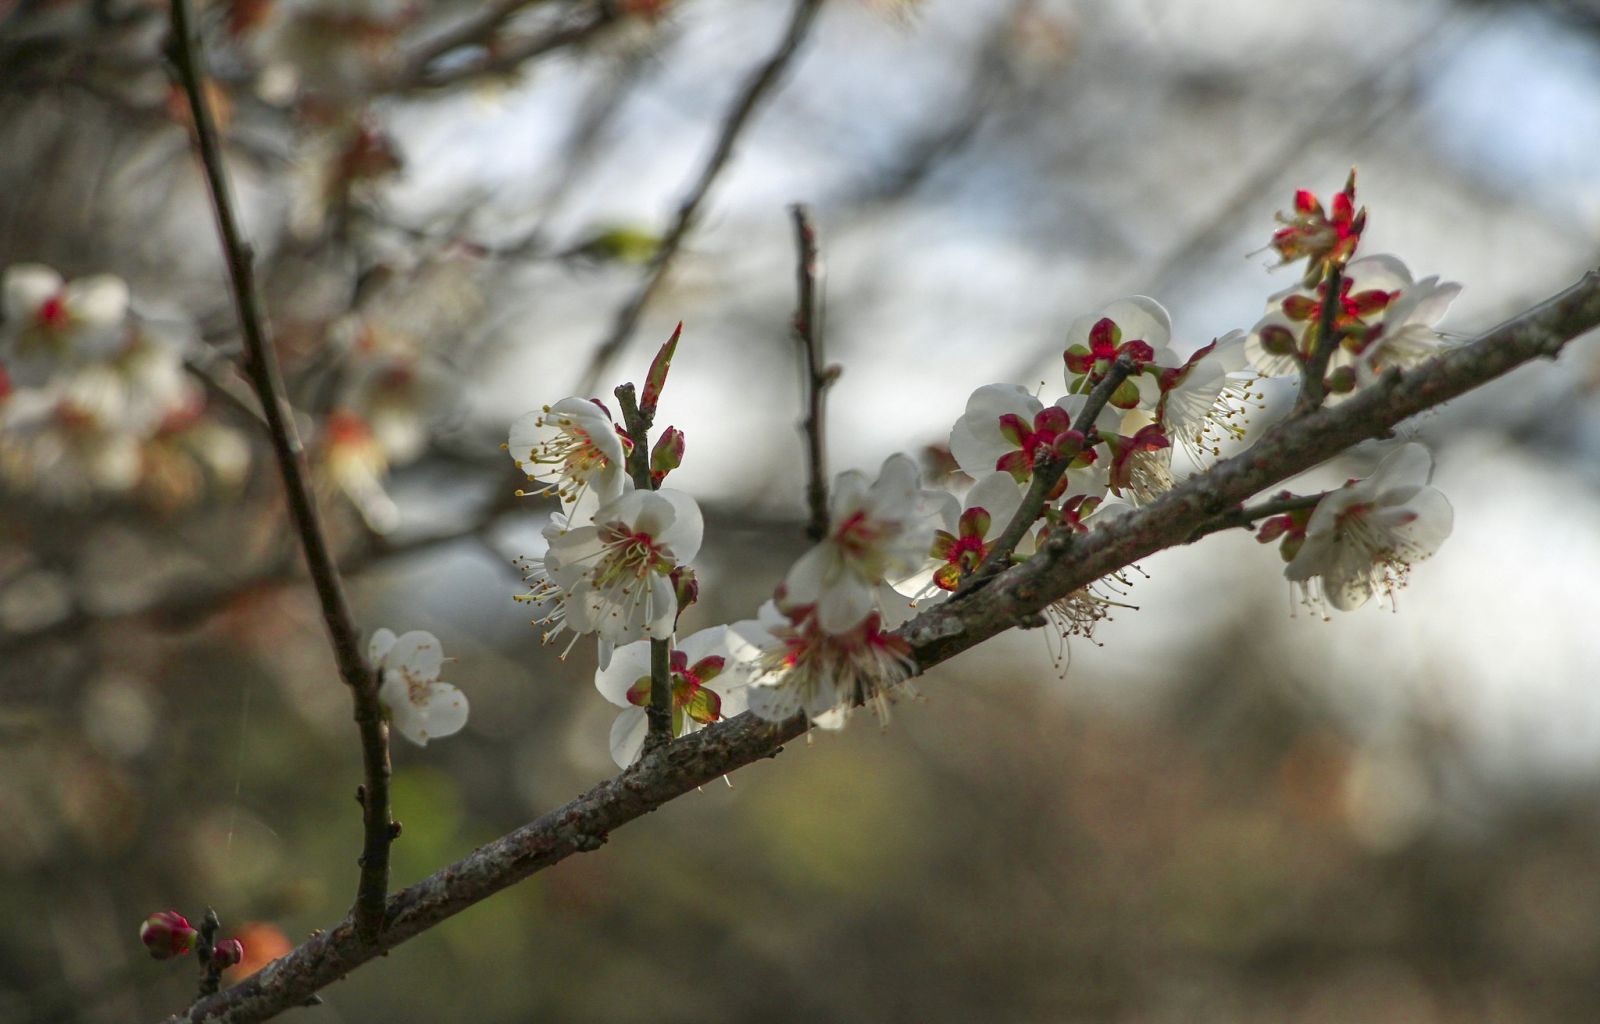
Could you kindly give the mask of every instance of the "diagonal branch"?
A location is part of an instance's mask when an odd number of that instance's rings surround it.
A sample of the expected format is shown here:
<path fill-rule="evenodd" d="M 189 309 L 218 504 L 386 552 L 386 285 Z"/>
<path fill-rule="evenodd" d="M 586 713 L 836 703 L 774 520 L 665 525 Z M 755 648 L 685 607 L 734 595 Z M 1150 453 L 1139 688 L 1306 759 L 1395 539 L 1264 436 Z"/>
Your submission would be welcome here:
<path fill-rule="evenodd" d="M 498 0 L 476 16 L 464 21 L 431 40 L 409 57 L 405 66 L 387 86 L 388 91 L 403 92 L 444 89 L 473 79 L 506 73 L 535 58 L 589 41 L 625 20 L 614 3 L 602 3 L 586 18 L 553 27 L 540 34 L 497 46 L 495 36 L 513 16 L 532 4 L 532 0 Z M 436 66 L 442 58 L 462 49 L 477 46 L 486 52 L 479 58 L 454 65 Z"/>
<path fill-rule="evenodd" d="M 261 407 L 285 489 L 291 517 L 302 544 L 341 678 L 351 691 L 363 756 L 364 784 L 358 792 L 363 806 L 364 838 L 354 915 L 366 942 L 375 940 L 381 923 L 389 873 L 389 849 L 397 830 L 389 815 L 390 763 L 387 726 L 378 697 L 378 680 L 360 651 L 360 636 L 314 500 L 304 450 L 296 431 L 253 277 L 253 254 L 237 223 L 214 119 L 203 89 L 205 68 L 187 0 L 171 0 L 171 36 L 168 53 L 188 96 L 198 149 L 213 205 L 247 353 L 247 373 Z"/>
<path fill-rule="evenodd" d="M 1158 499 L 1085 534 L 1055 533 L 1034 558 L 999 575 L 989 587 L 924 611 L 899 631 L 910 643 L 923 671 L 1037 614 L 1051 602 L 1162 548 L 1176 545 L 1256 493 L 1316 465 L 1360 441 L 1383 434 L 1408 417 L 1456 397 L 1538 357 L 1555 357 L 1568 341 L 1600 325 L 1600 272 L 1592 272 L 1573 287 L 1481 336 L 1476 342 L 1442 355 L 1409 372 L 1391 371 L 1372 387 L 1341 404 L 1294 419 L 1246 453 L 1224 461 Z M 233 988 L 202 1000 L 163 1024 L 262 1021 L 293 1007 L 370 959 L 503 889 L 570 856 L 599 847 L 615 829 L 724 774 L 774 754 L 806 729 L 802 716 L 774 726 L 747 713 L 709 727 L 645 755 L 629 769 L 532 822 L 484 846 L 388 899 L 384 931 L 376 944 L 362 942 L 348 918 Z"/>
<path fill-rule="evenodd" d="M 610 361 L 629 340 L 647 304 L 658 291 L 671 264 L 692 226 L 707 195 L 729 160 L 740 137 L 760 103 L 782 77 L 807 34 L 823 0 L 796 0 L 787 28 L 778 45 L 746 83 L 723 118 L 713 149 L 698 177 L 680 203 L 675 218 L 631 297 L 618 311 L 609 334 L 592 355 L 576 394 L 592 393 Z"/>

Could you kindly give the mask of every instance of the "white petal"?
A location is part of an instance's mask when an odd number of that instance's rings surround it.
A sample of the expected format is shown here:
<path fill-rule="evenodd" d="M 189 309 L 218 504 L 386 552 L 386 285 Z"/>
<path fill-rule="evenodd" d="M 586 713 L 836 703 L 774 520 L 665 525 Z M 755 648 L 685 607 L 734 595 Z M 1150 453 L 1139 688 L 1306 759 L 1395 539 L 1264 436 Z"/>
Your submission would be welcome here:
<path fill-rule="evenodd" d="M 82 326 L 90 328 L 104 328 L 120 324 L 126 315 L 129 301 L 128 285 L 121 279 L 111 274 L 101 274 L 77 279 L 68 284 L 64 291 L 64 300 L 74 316 L 82 322 Z"/>
<path fill-rule="evenodd" d="M 437 680 L 443 661 L 442 647 L 436 637 L 427 631 L 413 630 L 399 636 L 390 649 L 386 663 L 392 668 L 403 668 L 409 670 L 415 679 Z"/>
<path fill-rule="evenodd" d="M 816 604 L 817 624 L 827 633 L 838 635 L 849 632 L 862 623 L 874 609 L 874 588 L 855 580 L 842 580 L 822 593 Z"/>
<path fill-rule="evenodd" d="M 1372 290 L 1403 291 L 1413 285 L 1413 279 L 1408 267 L 1397 257 L 1390 254 L 1378 254 L 1351 261 L 1346 268 L 1345 276 L 1352 282 L 1351 291 L 1355 293 Z"/>
<path fill-rule="evenodd" d="M 20 321 L 34 319 L 41 305 L 61 291 L 64 285 L 61 275 L 46 265 L 33 263 L 11 265 L 5 272 L 2 286 L 4 319 L 9 327 Z"/>
<path fill-rule="evenodd" d="M 659 542 L 667 546 L 679 564 L 687 564 L 695 558 L 701 546 L 703 536 L 704 524 L 702 513 L 694 499 L 688 493 L 670 488 L 663 488 L 655 492 L 658 497 L 668 502 L 673 510 L 672 520 L 660 533 L 654 534 Z"/>
<path fill-rule="evenodd" d="M 1171 316 L 1159 302 L 1147 296 L 1138 295 L 1118 300 L 1105 307 L 1096 319 L 1111 318 L 1121 330 L 1122 343 L 1141 339 L 1154 348 L 1166 347 L 1171 338 Z"/>
<path fill-rule="evenodd" d="M 396 634 L 388 628 L 379 628 L 374 633 L 369 641 L 368 652 L 368 658 L 375 665 L 383 662 L 396 641 Z"/>
<path fill-rule="evenodd" d="M 675 628 L 678 609 L 675 591 L 667 576 L 652 573 L 648 583 L 648 593 L 643 622 L 644 635 L 657 639 L 665 639 L 671 636 Z"/>
<path fill-rule="evenodd" d="M 699 631 L 675 642 L 674 647 L 684 652 L 685 657 L 691 665 L 706 657 L 719 654 L 725 656 L 729 653 L 727 641 L 729 627 L 725 625 L 716 625 Z"/>
<path fill-rule="evenodd" d="M 540 418 L 544 415 L 542 411 L 532 411 L 521 416 L 513 422 L 509 430 L 507 448 L 508 452 L 518 467 L 529 473 L 535 472 L 537 468 L 531 460 L 532 449 L 541 442 L 543 432 L 537 425 Z"/>
<path fill-rule="evenodd" d="M 628 693 L 640 679 L 650 677 L 650 642 L 641 640 L 616 649 L 608 665 L 597 671 L 595 678 L 596 689 L 610 702 L 621 707 L 634 707 L 628 698 Z"/>
<path fill-rule="evenodd" d="M 816 544 L 802 555 L 791 567 L 785 576 L 784 582 L 787 599 L 795 604 L 808 605 L 817 603 L 825 589 L 844 573 L 843 559 L 837 544 L 824 540 Z"/>
<path fill-rule="evenodd" d="M 769 722 L 780 723 L 787 720 L 800 711 L 800 694 L 797 686 L 780 684 L 775 686 L 771 685 L 760 685 L 749 687 L 747 695 L 749 710 L 757 717 Z"/>
<path fill-rule="evenodd" d="M 1391 488 L 1412 484 L 1426 484 L 1432 473 L 1433 458 L 1425 446 L 1413 442 L 1404 444 L 1387 455 L 1364 484 L 1367 492 L 1376 496 Z"/>
<path fill-rule="evenodd" d="M 446 683 L 433 683 L 429 687 L 419 718 L 420 728 L 426 739 L 442 738 L 459 732 L 467 722 L 469 711 L 467 698 L 455 687 Z"/>
<path fill-rule="evenodd" d="M 1022 501 L 1023 489 L 1009 473 L 995 472 L 978 479 L 977 483 L 970 489 L 963 502 L 966 509 L 983 507 L 990 516 L 990 527 L 985 539 L 997 538 L 1014 516 Z"/>
<path fill-rule="evenodd" d="M 630 706 L 618 715 L 610 731 L 609 743 L 611 755 L 615 763 L 621 768 L 626 768 L 638 759 L 648 732 L 648 721 L 644 708 Z"/>

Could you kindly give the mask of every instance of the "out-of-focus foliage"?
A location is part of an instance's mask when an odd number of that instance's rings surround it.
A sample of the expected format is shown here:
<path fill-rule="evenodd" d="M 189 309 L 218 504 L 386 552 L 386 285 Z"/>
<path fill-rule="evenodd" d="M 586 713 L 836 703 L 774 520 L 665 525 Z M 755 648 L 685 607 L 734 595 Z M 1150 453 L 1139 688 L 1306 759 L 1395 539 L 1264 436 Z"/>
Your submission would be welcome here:
<path fill-rule="evenodd" d="M 325 1019 L 711 1019 L 1572 1021 L 1599 1013 L 1600 839 L 1593 577 L 1600 564 L 1594 352 L 1584 348 L 1423 422 L 1458 510 L 1456 538 L 1401 597 L 1399 614 L 1292 620 L 1278 564 L 1243 537 L 1153 559 L 1096 647 L 1078 641 L 1059 676 L 1048 639 L 1025 633 L 942 667 L 882 734 L 864 720 L 692 796 L 415 941 L 328 991 Z M 1331 190 L 1358 163 L 1377 245 L 1469 286 L 1444 328 L 1467 334 L 1563 285 L 1600 252 L 1600 45 L 1580 5 L 1361 2 L 1312 15 L 1265 4 L 831 0 L 786 82 L 754 119 L 636 335 L 591 390 L 637 378 L 678 319 L 688 321 L 663 406 L 688 442 L 673 479 L 708 509 L 701 598 L 685 629 L 748 617 L 802 547 L 787 202 L 812 202 L 827 258 L 828 356 L 846 369 L 832 395 L 834 463 L 875 467 L 888 451 L 940 442 L 975 384 L 1056 379 L 1062 332 L 1075 316 L 1127 291 L 1159 295 L 1189 346 L 1257 320 L 1267 291 L 1255 249 L 1295 186 Z M 451 742 L 397 750 L 395 881 L 411 882 L 609 774 L 610 706 L 594 694 L 586 655 L 559 664 L 514 604 L 510 553 L 527 549 L 549 506 L 514 498 L 504 430 L 516 415 L 572 392 L 658 245 L 742 79 L 776 41 L 787 7 L 776 0 L 474 4 L 242 0 L 203 8 L 231 166 L 277 339 L 363 625 L 437 634 L 474 716 Z M 175 472 L 156 419 L 109 486 L 49 488 L 6 474 L 0 519 L 0 1021 L 126 1021 L 178 1009 L 193 978 L 143 956 L 137 926 L 153 909 L 216 907 L 229 930 L 260 921 L 297 940 L 349 906 L 359 842 L 357 745 L 236 360 L 239 346 L 186 119 L 162 61 L 166 14 L 161 3 L 22 0 L 0 7 L 0 268 L 29 263 L 127 281 L 132 320 L 182 338 L 179 394 L 204 404 L 206 427 L 252 453 Z"/>

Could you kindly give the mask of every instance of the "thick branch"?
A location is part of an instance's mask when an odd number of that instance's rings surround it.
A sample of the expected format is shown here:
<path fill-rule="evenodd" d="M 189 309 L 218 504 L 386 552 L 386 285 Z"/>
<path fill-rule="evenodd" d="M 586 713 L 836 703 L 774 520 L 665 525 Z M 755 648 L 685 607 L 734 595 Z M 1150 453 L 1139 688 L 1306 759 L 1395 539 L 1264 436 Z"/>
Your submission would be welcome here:
<path fill-rule="evenodd" d="M 205 74 L 202 51 L 194 33 L 188 0 L 172 0 L 170 54 L 189 100 L 199 153 L 209 188 L 247 354 L 247 372 L 265 418 L 292 517 L 321 607 L 340 675 L 351 691 L 362 749 L 364 782 L 362 792 L 364 839 L 355 911 L 365 939 L 374 940 L 381 920 L 388 879 L 389 852 L 394 827 L 389 814 L 390 765 L 387 727 L 378 698 L 378 681 L 361 653 L 359 633 L 314 500 L 303 448 L 296 431 L 253 278 L 252 253 L 237 224 L 216 126 L 202 86 Z"/>
<path fill-rule="evenodd" d="M 797 204 L 790 207 L 796 234 L 797 258 L 797 307 L 794 319 L 794 329 L 804 365 L 803 391 L 806 410 L 803 422 L 808 467 L 807 500 L 809 515 L 806 535 L 815 542 L 827 535 L 829 524 L 824 405 L 826 392 L 838 375 L 837 368 L 826 367 L 823 345 L 822 328 L 819 316 L 818 282 L 822 273 L 815 229 L 805 205 Z"/>
<path fill-rule="evenodd" d="M 1447 353 L 1405 374 L 1394 370 L 1346 402 L 1297 418 L 1242 455 L 1226 460 L 1159 499 L 1084 534 L 1057 531 L 1034 558 L 1001 574 L 989 588 L 926 610 L 901 629 L 923 671 L 1036 614 L 1049 603 L 1162 548 L 1175 545 L 1253 495 L 1403 421 L 1539 357 L 1554 357 L 1566 342 L 1600 324 L 1600 275 L 1597 271 L 1563 293 L 1485 334 L 1475 343 Z M 595 849 L 618 827 L 719 776 L 773 754 L 806 729 L 800 716 L 775 727 L 746 713 L 646 754 L 629 770 L 389 898 L 383 936 L 376 945 L 361 942 L 348 918 L 234 988 L 203 1000 L 166 1022 L 261 1021 L 296 1005 L 361 964 L 498 891 L 577 852 Z"/>
<path fill-rule="evenodd" d="M 694 223 L 700 207 L 731 156 L 737 142 L 763 98 L 782 77 L 809 30 L 823 0 L 796 0 L 787 28 L 778 45 L 746 83 L 723 118 L 713 149 L 698 177 L 680 203 L 676 217 L 658 247 L 637 289 L 618 311 L 609 334 L 593 354 L 577 393 L 592 393 L 610 361 L 629 340 L 645 308 L 663 282 L 670 265 Z"/>

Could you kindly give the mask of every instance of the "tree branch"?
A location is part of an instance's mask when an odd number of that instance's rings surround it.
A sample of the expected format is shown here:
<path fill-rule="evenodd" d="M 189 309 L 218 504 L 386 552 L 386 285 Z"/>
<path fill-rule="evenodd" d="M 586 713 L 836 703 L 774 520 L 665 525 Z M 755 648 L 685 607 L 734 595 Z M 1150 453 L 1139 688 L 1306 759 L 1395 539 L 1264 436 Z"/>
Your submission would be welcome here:
<path fill-rule="evenodd" d="M 806 411 L 803 423 L 808 465 L 807 500 L 809 514 L 807 536 L 814 541 L 819 541 L 828 534 L 829 520 L 826 460 L 824 402 L 827 390 L 838 377 L 838 367 L 826 367 L 823 346 L 822 327 L 818 312 L 818 282 L 822 274 L 815 228 L 805 205 L 797 204 L 790 207 L 796 234 L 797 258 L 797 306 L 793 326 L 804 366 L 803 388 Z"/>
<path fill-rule="evenodd" d="M 430 41 L 407 60 L 405 67 L 388 86 L 388 91 L 399 92 L 443 89 L 472 79 L 510 72 L 530 60 L 558 50 L 586 42 L 624 20 L 613 3 L 597 3 L 594 13 L 586 19 L 555 27 L 544 32 L 502 47 L 492 45 L 494 36 L 512 16 L 532 4 L 534 0 L 499 0 L 478 15 L 463 22 Z M 453 67 L 433 68 L 434 62 L 458 49 L 477 45 L 485 49 L 484 57 Z"/>
<path fill-rule="evenodd" d="M 216 126 L 203 89 L 205 73 L 202 50 L 195 36 L 188 0 L 172 0 L 169 55 L 188 97 L 199 155 L 208 185 L 248 356 L 246 369 L 265 418 L 293 520 L 320 604 L 340 675 L 351 692 L 362 750 L 364 783 L 360 790 L 365 833 L 354 914 L 365 942 L 376 940 L 388 884 L 389 849 L 395 830 L 389 814 L 390 763 L 387 726 L 378 697 L 378 680 L 361 653 L 359 633 L 313 497 L 303 447 L 296 431 L 253 278 L 253 255 L 237 224 Z"/>
<path fill-rule="evenodd" d="M 714 147 L 698 177 L 680 203 L 674 221 L 658 247 L 637 289 L 618 311 L 609 334 L 592 355 L 576 393 L 585 394 L 593 392 L 611 360 L 629 340 L 645 308 L 663 282 L 670 265 L 694 223 L 700 207 L 731 156 L 737 142 L 763 98 L 781 78 L 809 30 L 823 0 L 796 0 L 787 28 L 778 45 L 746 83 L 723 118 Z"/>
<path fill-rule="evenodd" d="M 1178 544 L 1250 497 L 1335 455 L 1359 441 L 1384 434 L 1406 418 L 1458 396 L 1538 357 L 1556 357 L 1565 343 L 1600 324 L 1600 272 L 1592 272 L 1573 287 L 1481 336 L 1406 373 L 1394 370 L 1346 402 L 1295 419 L 1244 454 L 1228 459 L 1157 500 L 1082 534 L 1056 531 L 1035 557 L 1000 574 L 990 587 L 927 609 L 900 629 L 923 671 L 1031 617 L 1053 601 L 1162 548 Z M 377 944 L 362 943 L 350 918 L 329 929 L 235 987 L 201 1001 L 165 1024 L 262 1021 L 296 1005 L 370 959 L 499 891 L 576 853 L 598 848 L 615 829 L 712 780 L 775 753 L 806 729 L 802 716 L 774 726 L 745 713 L 643 755 L 632 767 L 561 807 L 483 847 L 388 899 L 384 930 Z"/>

